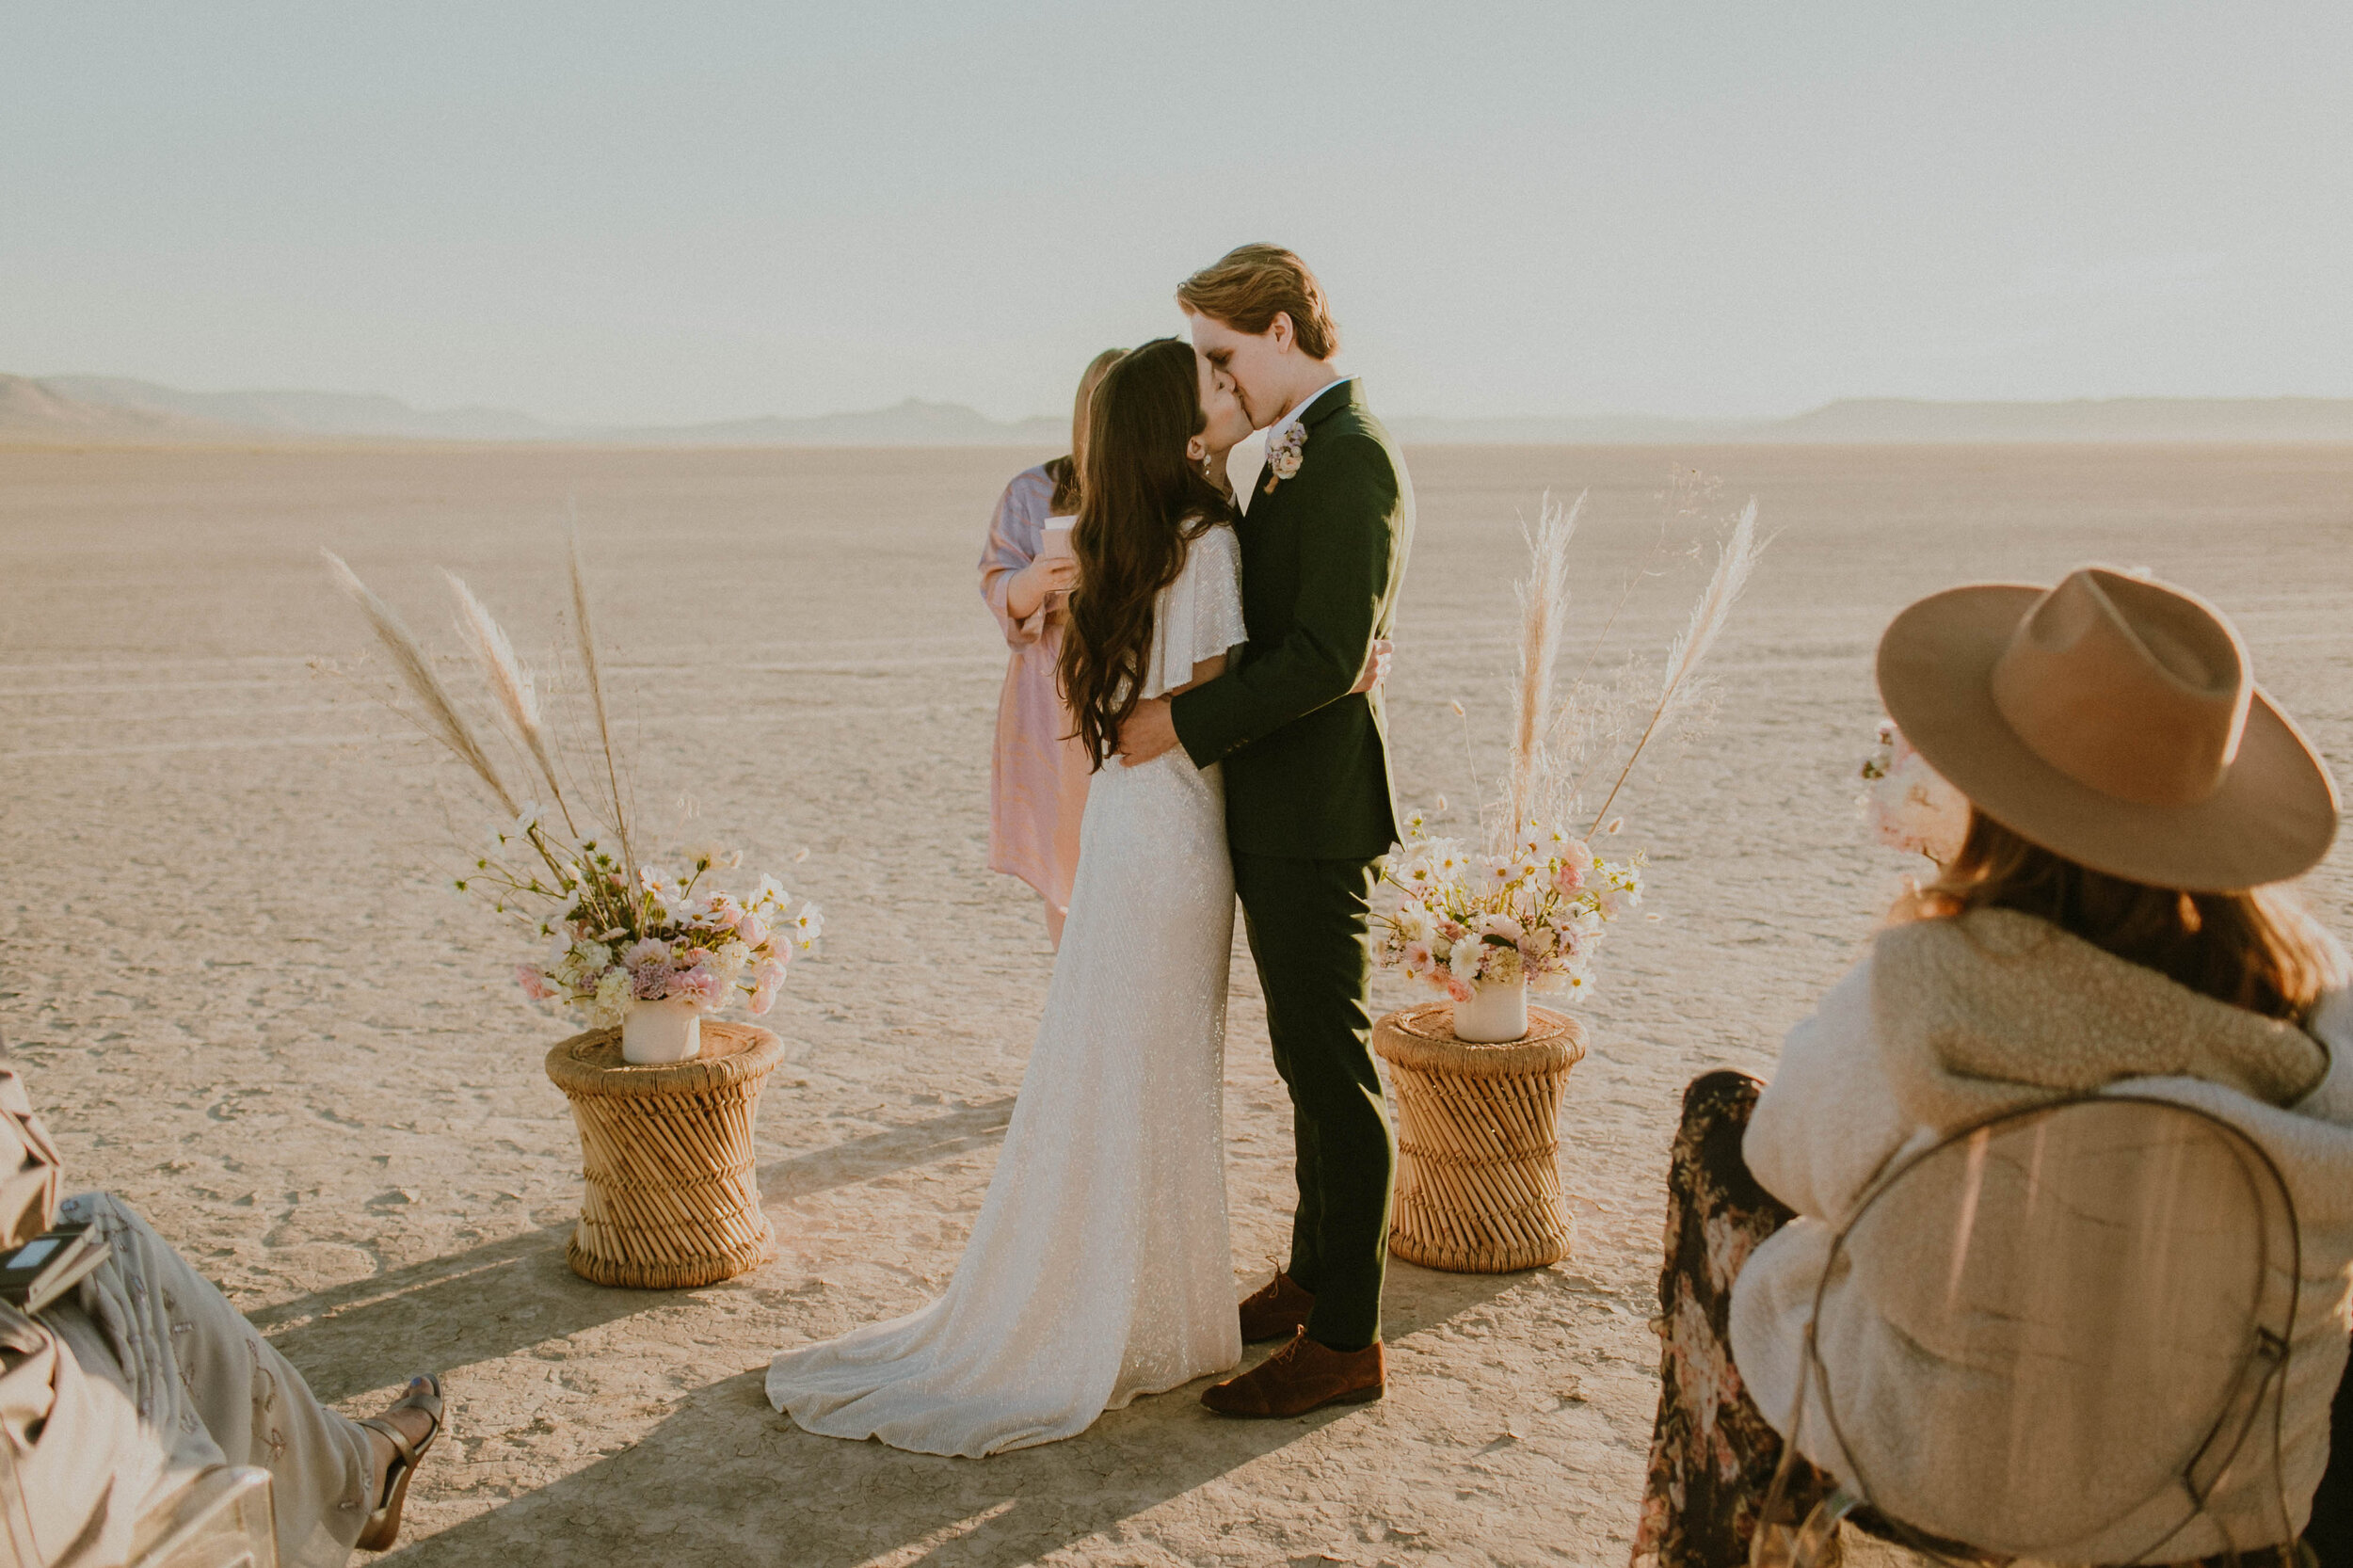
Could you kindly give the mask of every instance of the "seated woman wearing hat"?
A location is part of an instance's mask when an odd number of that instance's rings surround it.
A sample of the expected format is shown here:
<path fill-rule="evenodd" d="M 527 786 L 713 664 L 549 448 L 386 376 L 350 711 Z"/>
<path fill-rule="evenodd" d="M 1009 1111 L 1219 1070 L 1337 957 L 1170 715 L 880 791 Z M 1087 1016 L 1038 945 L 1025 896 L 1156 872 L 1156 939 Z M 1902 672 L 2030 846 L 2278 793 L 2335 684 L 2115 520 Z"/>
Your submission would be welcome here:
<path fill-rule="evenodd" d="M 279 1561 L 290 1568 L 334 1568 L 355 1548 L 382 1551 L 394 1544 L 409 1477 L 440 1434 L 442 1403 L 437 1380 L 420 1376 L 382 1416 L 355 1421 L 322 1404 L 291 1365 L 131 1207 L 106 1192 L 88 1192 L 58 1203 L 59 1165 L 51 1142 L 0 1042 L 0 1249 L 12 1250 L 58 1224 L 91 1225 L 109 1246 L 107 1258 L 59 1300 L 31 1316 L 0 1300 L 0 1568 L 98 1568 L 128 1560 L 142 1517 L 206 1470 L 225 1463 L 270 1470 Z"/>
<path fill-rule="evenodd" d="M 1935 883 L 1900 905 L 1864 959 L 1787 1037 L 1771 1083 L 1717 1071 L 1690 1085 L 1672 1158 L 1665 1265 L 1661 1274 L 1662 1392 L 1633 1561 L 1680 1568 L 1743 1565 L 1796 1400 L 1811 1309 L 1835 1231 L 1891 1158 L 1917 1137 L 2137 1079 L 2190 1079 L 2275 1160 L 2297 1208 L 2303 1283 L 2282 1399 L 2281 1474 L 2292 1510 L 2346 1487 L 2346 1456 L 2330 1467 L 2330 1406 L 2346 1367 L 2345 1296 L 2353 1246 L 2353 1013 L 2345 952 L 2281 887 L 2324 857 L 2338 824 L 2335 787 L 2307 741 L 2253 683 L 2244 642 L 2218 612 L 2188 594 L 2145 578 L 2088 567 L 2051 589 L 1983 584 L 1935 594 L 1900 613 L 1880 643 L 1877 678 L 1886 708 L 1913 747 L 1972 803 L 1967 839 Z M 2177 1561 L 2256 1543 L 2245 1520 L 2201 1517 L 2164 1552 Z M 1932 1380 L 1973 1375 L 1923 1352 L 1902 1363 L 1922 1387 L 1874 1386 L 1906 1409 L 1928 1408 Z M 1798 1515 L 1832 1484 L 1824 1471 L 1797 1463 Z M 2307 1542 L 2319 1542 L 2353 1496 L 2318 1504 Z M 2294 1561 L 2273 1523 L 2256 1561 Z"/>

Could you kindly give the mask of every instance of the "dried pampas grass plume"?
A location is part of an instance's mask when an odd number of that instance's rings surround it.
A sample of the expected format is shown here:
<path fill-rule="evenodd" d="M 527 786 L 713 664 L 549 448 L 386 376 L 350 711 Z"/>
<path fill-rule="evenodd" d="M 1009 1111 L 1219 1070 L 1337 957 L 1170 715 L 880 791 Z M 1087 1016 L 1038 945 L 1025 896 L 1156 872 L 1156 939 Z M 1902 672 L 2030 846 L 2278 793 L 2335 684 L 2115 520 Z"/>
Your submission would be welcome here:
<path fill-rule="evenodd" d="M 1515 830 L 1545 806 L 1552 764 L 1545 736 L 1552 722 L 1554 672 L 1572 599 L 1569 548 L 1587 492 L 1564 509 L 1546 493 L 1542 503 L 1538 523 L 1529 536 L 1530 569 L 1515 589 L 1522 615 L 1518 682 L 1515 696 L 1510 782 L 1511 816 L 1506 830 Z"/>
<path fill-rule="evenodd" d="M 431 737 L 438 740 L 473 773 L 511 818 L 520 810 L 436 672 L 426 652 L 392 608 L 367 587 L 341 557 L 322 547 L 321 553 L 340 589 L 362 610 L 415 700 L 420 712 L 395 709 Z"/>
<path fill-rule="evenodd" d="M 1659 695 L 1643 730 L 1593 820 L 1597 828 L 1651 738 L 1677 713 L 1697 690 L 1696 675 L 1745 587 L 1763 547 L 1755 541 L 1756 504 L 1753 498 L 1740 515 L 1728 539 L 1720 547 L 1716 568 L 1686 628 L 1669 648 Z"/>
<path fill-rule="evenodd" d="M 585 683 L 591 701 L 607 774 L 612 820 L 619 836 L 631 887 L 636 887 L 637 872 L 627 826 L 627 813 L 623 802 L 589 595 L 576 517 L 567 520 L 567 538 L 575 627 Z"/>
<path fill-rule="evenodd" d="M 545 735 L 534 677 L 515 653 L 510 639 L 466 584 L 454 573 L 443 570 L 458 605 L 462 623 L 469 635 L 474 659 L 500 710 L 540 773 L 569 828 L 576 832 Z"/>

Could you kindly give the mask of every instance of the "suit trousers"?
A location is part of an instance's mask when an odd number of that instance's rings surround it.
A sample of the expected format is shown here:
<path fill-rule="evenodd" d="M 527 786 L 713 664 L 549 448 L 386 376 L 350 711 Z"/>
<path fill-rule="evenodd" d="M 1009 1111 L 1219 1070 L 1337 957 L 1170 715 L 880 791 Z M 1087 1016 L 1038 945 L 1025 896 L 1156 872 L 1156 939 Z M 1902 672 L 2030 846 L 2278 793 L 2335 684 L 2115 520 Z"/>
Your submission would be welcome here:
<path fill-rule="evenodd" d="M 1373 860 L 1289 858 L 1237 852 L 1233 856 L 1236 886 L 1266 1005 L 1273 1062 L 1292 1098 L 1298 1198 L 1288 1273 L 1316 1298 L 1306 1333 L 1336 1351 L 1360 1350 L 1380 1337 L 1380 1302 L 1385 1268 L 1396 1148 L 1370 1046 L 1369 904 L 1377 875 Z"/>

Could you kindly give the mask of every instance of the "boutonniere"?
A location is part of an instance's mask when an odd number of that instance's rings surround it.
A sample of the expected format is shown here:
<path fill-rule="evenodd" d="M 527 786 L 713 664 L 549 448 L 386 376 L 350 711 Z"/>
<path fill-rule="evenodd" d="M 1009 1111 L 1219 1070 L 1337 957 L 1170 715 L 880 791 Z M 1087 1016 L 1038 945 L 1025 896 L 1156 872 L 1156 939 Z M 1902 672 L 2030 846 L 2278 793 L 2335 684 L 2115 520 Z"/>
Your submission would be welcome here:
<path fill-rule="evenodd" d="M 1271 494 L 1278 482 L 1291 478 L 1299 472 L 1307 433 L 1305 424 L 1295 421 L 1285 427 L 1279 437 L 1270 441 L 1266 455 L 1268 476 L 1262 493 Z"/>

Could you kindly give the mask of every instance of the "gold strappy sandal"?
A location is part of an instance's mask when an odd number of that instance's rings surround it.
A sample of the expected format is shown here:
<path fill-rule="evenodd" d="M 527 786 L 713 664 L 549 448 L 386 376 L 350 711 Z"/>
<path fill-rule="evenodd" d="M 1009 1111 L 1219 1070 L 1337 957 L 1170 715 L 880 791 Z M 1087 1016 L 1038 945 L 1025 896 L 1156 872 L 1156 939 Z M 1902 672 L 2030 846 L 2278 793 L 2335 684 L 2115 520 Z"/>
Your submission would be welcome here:
<path fill-rule="evenodd" d="M 441 1389 L 437 1378 L 427 1373 L 411 1380 L 408 1395 L 391 1409 L 423 1409 L 432 1419 L 432 1429 L 422 1441 L 413 1443 L 394 1424 L 381 1417 L 364 1418 L 356 1424 L 383 1435 L 392 1446 L 394 1454 L 386 1473 L 384 1493 L 376 1511 L 370 1515 L 355 1545 L 357 1549 L 376 1552 L 388 1550 L 397 1539 L 408 1486 L 419 1464 L 441 1434 L 444 1426 Z"/>

